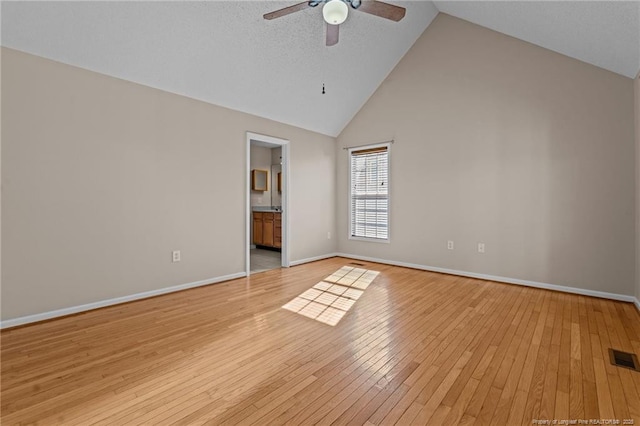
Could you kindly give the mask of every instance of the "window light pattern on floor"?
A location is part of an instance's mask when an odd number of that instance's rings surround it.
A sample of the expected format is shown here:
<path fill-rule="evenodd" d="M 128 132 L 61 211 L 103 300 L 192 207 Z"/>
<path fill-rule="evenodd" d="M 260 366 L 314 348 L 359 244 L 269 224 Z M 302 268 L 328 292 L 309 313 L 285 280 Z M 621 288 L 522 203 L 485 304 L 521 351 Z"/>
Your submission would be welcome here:
<path fill-rule="evenodd" d="M 380 272 L 376 271 L 344 266 L 282 307 L 283 308 L 332 326 L 336 325 L 361 296 Z"/>

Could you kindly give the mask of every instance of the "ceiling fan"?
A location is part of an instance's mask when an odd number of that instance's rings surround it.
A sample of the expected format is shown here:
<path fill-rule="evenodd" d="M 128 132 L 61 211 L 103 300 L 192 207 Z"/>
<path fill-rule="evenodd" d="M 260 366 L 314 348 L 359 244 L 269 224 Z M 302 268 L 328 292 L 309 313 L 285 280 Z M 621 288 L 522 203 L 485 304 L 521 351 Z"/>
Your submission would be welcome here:
<path fill-rule="evenodd" d="M 339 36 L 339 25 L 346 20 L 348 13 L 348 5 L 357 10 L 391 20 L 396 21 L 400 21 L 405 15 L 406 9 L 401 7 L 375 0 L 312 0 L 300 3 L 271 12 L 263 15 L 264 19 L 271 20 L 280 17 L 324 3 L 322 10 L 324 19 L 327 24 L 326 37 L 326 46 L 332 46 L 338 43 Z"/>

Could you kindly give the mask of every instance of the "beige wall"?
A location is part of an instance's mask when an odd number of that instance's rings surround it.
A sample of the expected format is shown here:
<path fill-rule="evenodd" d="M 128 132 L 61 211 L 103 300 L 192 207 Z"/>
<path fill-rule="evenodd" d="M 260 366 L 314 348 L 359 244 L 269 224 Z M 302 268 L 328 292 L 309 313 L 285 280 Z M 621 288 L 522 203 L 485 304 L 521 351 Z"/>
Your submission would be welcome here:
<path fill-rule="evenodd" d="M 635 137 L 636 159 L 636 239 L 636 281 L 635 296 L 640 302 L 640 73 L 634 81 L 635 118 Z"/>
<path fill-rule="evenodd" d="M 240 272 L 244 270 L 246 157 L 246 130 L 290 140 L 291 170 L 290 205 L 292 261 L 335 252 L 334 240 L 327 240 L 326 233 L 335 231 L 335 139 L 314 133 L 4 48 L 2 52 L 2 197 L 2 319 L 10 319 Z M 171 263 L 171 250 L 182 250 L 182 262 Z"/>
<path fill-rule="evenodd" d="M 390 244 L 348 241 L 348 176 L 347 152 L 338 149 L 338 248 L 340 252 L 415 264 L 627 295 L 634 294 L 635 243 L 634 234 L 634 145 L 632 80 L 441 13 L 338 137 L 338 148 L 393 139 L 390 168 L 391 210 Z M 486 254 L 477 253 L 477 242 L 486 243 Z M 453 252 L 446 249 L 447 239 L 456 242 Z"/>
<path fill-rule="evenodd" d="M 2 302 L 1 304 L 2 296 L 2 258 L 2 243 L 1 245 L 2 237 L 2 225 L 1 227 L 2 219 L 2 165 L 2 124 L 2 107 L 1 109 L 2 102 L 0 101 L 0 318 L 2 318 Z M 0 49 L 0 100 L 2 99 L 2 90 L 1 92 L 2 84 L 2 55 Z"/>

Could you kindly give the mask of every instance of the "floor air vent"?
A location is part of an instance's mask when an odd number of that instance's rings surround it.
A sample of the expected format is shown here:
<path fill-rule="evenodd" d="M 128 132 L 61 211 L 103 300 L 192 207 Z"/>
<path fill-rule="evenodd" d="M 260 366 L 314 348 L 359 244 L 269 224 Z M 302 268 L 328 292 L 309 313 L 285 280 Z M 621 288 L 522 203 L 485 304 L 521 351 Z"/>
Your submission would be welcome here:
<path fill-rule="evenodd" d="M 354 262 L 350 262 L 349 265 L 361 266 L 365 266 L 365 264 Z"/>
<path fill-rule="evenodd" d="M 616 350 L 609 348 L 610 361 L 613 365 L 634 370 L 640 372 L 640 365 L 638 359 L 636 355 L 632 353 L 628 353 Z"/>

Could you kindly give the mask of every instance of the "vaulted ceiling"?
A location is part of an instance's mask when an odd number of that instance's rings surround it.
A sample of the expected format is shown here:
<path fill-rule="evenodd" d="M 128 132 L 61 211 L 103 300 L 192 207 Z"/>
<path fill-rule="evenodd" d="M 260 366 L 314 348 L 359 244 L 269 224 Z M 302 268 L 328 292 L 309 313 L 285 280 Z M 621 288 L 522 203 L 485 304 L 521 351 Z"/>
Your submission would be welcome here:
<path fill-rule="evenodd" d="M 398 23 L 353 10 L 340 29 L 340 42 L 335 46 L 325 47 L 321 6 L 269 21 L 262 19 L 264 13 L 293 4 L 293 2 L 250 1 L 156 2 L 1 2 L 2 45 L 72 65 L 333 136 L 337 136 L 440 11 L 450 14 L 632 78 L 640 68 L 640 2 L 564 2 L 473 2 L 389 1 L 408 9 L 405 18 Z"/>

